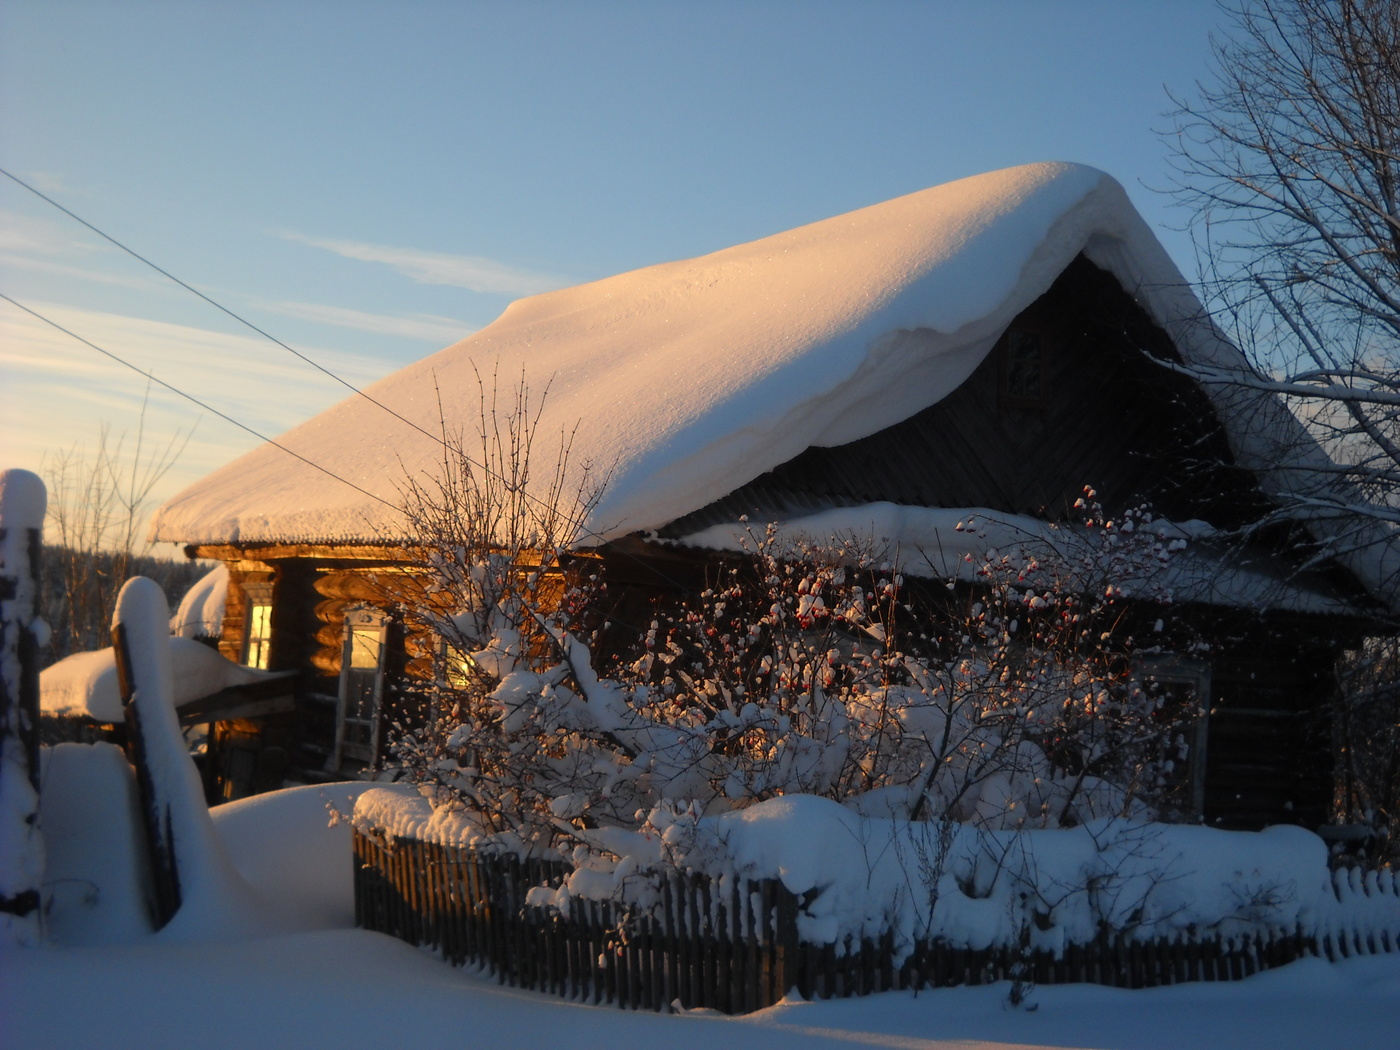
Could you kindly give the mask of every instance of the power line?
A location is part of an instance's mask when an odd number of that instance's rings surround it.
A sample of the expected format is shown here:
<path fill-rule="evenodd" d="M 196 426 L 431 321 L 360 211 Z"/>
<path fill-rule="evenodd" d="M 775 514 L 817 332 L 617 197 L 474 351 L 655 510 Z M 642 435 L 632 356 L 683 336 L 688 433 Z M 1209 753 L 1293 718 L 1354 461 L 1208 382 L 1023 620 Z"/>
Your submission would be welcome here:
<path fill-rule="evenodd" d="M 83 226 L 118 248 L 196 296 L 221 312 L 295 356 L 300 360 L 321 372 L 356 395 L 363 398 L 375 406 L 442 446 L 451 453 L 462 456 L 470 465 L 509 484 L 508 480 L 495 471 L 486 463 L 478 463 L 460 449 L 454 449 L 440 435 L 435 434 L 397 412 L 311 358 L 272 335 L 237 313 L 169 272 L 115 238 L 36 188 L 0 166 L 0 173 L 59 210 Z M 546 506 L 544 502 L 531 494 L 525 493 L 526 498 L 533 501 L 542 507 Z M 602 537 L 591 530 L 584 530 L 588 535 L 602 542 Z M 324 468 L 317 466 L 317 468 L 333 477 L 337 476 Z M 256 433 L 231 419 L 229 420 L 251 433 Z M 177 392 L 193 401 L 197 400 L 177 389 Z M 223 415 L 210 407 L 210 410 L 216 414 Z M 301 456 L 296 457 L 310 463 Z M 38 313 L 33 315 L 39 317 Z"/>
<path fill-rule="evenodd" d="M 234 320 L 267 339 L 346 388 L 433 440 L 442 441 L 437 436 L 388 407 L 302 352 L 292 347 L 206 294 L 177 277 L 8 171 L 0 166 L 0 173 L 56 208 L 116 247 L 167 278 Z"/>
<path fill-rule="evenodd" d="M 194 396 L 70 330 L 0 291 L 0 298 L 30 315 L 136 373 L 250 434 L 290 455 L 331 478 L 396 511 L 400 509 L 396 505 L 342 477 L 332 471 L 245 424 Z"/>
<path fill-rule="evenodd" d="M 118 248 L 236 321 L 285 350 L 383 411 L 440 445 L 452 455 L 460 456 L 473 467 L 509 485 L 510 481 L 485 462 L 478 463 L 462 449 L 451 446 L 442 436 L 435 434 L 397 412 L 317 362 L 164 269 L 2 167 L 0 173 Z M 396 510 L 401 509 L 303 456 L 262 435 L 234 419 L 73 333 L 5 296 L 0 296 L 39 319 L 119 362 L 129 368 L 295 457 L 327 475 Z M 686 594 L 693 590 L 630 552 L 614 547 L 623 556 L 656 573 Z M 580 524 L 581 534 L 602 543 L 607 542 L 603 536 Z M 547 510 L 553 509 L 545 501 L 525 491 L 524 498 Z"/>
<path fill-rule="evenodd" d="M 403 509 L 319 464 L 177 387 L 68 329 L 0 291 L 0 298 L 77 341 L 93 349 L 150 381 L 168 390 L 308 465 L 314 469 L 399 513 Z M 676 586 L 683 593 L 694 593 L 693 588 L 686 587 L 658 568 L 653 567 L 653 571 Z M 642 635 L 644 631 L 638 625 L 622 621 L 615 614 L 609 617 Z M 640 558 L 628 551 L 618 550 L 623 556 L 645 566 Z M 581 531 L 601 540 L 597 533 L 582 527 Z M 543 501 L 524 492 L 526 497 L 544 506 Z"/>

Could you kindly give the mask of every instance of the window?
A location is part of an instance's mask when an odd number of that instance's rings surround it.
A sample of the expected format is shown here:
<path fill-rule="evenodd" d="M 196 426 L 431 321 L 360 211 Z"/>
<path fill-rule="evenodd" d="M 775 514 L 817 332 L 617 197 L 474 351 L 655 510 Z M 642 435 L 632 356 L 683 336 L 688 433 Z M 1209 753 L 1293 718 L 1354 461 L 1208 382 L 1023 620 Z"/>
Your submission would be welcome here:
<path fill-rule="evenodd" d="M 1004 408 L 1036 408 L 1042 406 L 1046 397 L 1046 363 L 1045 340 L 1040 332 L 1013 328 L 1006 331 L 1001 343 L 1000 366 L 1000 391 Z"/>
<path fill-rule="evenodd" d="M 243 654 L 243 662 L 246 666 L 267 670 L 270 666 L 272 606 L 270 583 L 245 584 L 246 597 Z"/>
<path fill-rule="evenodd" d="M 337 727 L 332 767 L 337 769 L 345 757 L 373 764 L 378 758 L 380 713 L 382 705 L 388 626 L 384 613 L 371 609 L 350 610 L 346 616 L 338 701 Z"/>

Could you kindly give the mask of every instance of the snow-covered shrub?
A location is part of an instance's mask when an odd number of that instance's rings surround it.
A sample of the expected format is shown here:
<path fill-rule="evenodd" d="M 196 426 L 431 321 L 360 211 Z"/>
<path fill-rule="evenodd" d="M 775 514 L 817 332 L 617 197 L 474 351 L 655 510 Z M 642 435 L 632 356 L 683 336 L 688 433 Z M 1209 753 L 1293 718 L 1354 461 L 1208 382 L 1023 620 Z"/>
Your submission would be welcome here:
<path fill-rule="evenodd" d="M 659 608 L 634 650 L 596 659 L 587 632 L 599 561 L 577 551 L 595 492 L 569 472 L 567 437 L 561 443 L 546 501 L 527 492 L 533 434 L 528 396 L 520 389 L 513 411 L 471 451 L 449 437 L 440 482 L 410 485 L 404 507 L 417 535 L 418 565 L 392 584 L 411 637 L 434 639 L 414 654 L 434 671 L 405 695 L 393 750 L 407 778 L 426 786 L 437 804 L 462 809 L 490 832 L 518 844 L 575 843 L 595 849 L 600 828 L 644 829 L 658 812 L 717 813 L 792 793 L 823 796 L 872 816 L 969 821 L 994 829 L 1065 826 L 1122 814 L 1144 815 L 1170 777 L 1170 754 L 1180 734 L 1156 696 L 1134 679 L 1121 608 L 1129 590 L 1163 602 L 1150 583 L 1178 542 L 1154 534 L 1146 511 L 1107 521 L 1089 489 L 1061 545 L 1034 538 L 985 552 L 971 585 L 905 579 L 899 552 L 851 538 L 783 544 L 775 528 L 751 529 L 745 556 L 729 561 L 703 593 Z"/>

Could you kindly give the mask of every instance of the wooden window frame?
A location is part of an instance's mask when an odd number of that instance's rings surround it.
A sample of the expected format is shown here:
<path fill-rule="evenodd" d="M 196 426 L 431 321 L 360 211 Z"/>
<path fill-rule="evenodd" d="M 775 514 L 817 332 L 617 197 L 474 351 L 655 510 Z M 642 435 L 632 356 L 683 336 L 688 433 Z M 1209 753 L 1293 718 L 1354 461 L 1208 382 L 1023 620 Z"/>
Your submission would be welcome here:
<path fill-rule="evenodd" d="M 373 767 L 379 758 L 385 675 L 390 643 L 390 619 L 382 610 L 370 607 L 347 609 L 344 622 L 341 665 L 338 689 L 335 741 L 329 767 L 337 771 L 346 758 L 355 759 Z M 376 637 L 377 651 L 373 677 L 369 694 L 369 718 L 350 713 L 352 705 L 359 706 L 353 692 L 355 685 L 355 672 L 368 669 L 355 666 L 355 643 L 357 634 Z M 356 726 L 365 726 L 367 742 L 351 739 L 348 730 Z"/>
<path fill-rule="evenodd" d="M 244 583 L 244 619 L 240 652 L 240 661 L 243 665 L 262 670 L 270 670 L 273 632 L 273 617 L 272 583 Z M 260 618 L 257 612 L 261 609 L 267 610 L 262 632 L 254 632 Z"/>

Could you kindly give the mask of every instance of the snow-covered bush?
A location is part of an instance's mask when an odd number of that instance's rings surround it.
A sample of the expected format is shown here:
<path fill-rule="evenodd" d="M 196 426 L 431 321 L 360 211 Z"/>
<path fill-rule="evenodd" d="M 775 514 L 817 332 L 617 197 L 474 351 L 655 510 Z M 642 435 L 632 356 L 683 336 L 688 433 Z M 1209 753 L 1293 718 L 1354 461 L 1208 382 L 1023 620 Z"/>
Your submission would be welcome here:
<path fill-rule="evenodd" d="M 984 552 L 971 586 L 905 578 L 899 551 L 849 538 L 786 544 L 774 528 L 750 530 L 745 554 L 723 565 L 707 590 L 659 607 L 634 650 L 595 655 L 588 629 L 600 562 L 580 549 L 584 516 L 597 499 L 585 473 L 572 473 L 563 437 L 549 488 L 553 499 L 537 500 L 526 491 L 534 435 L 527 392 L 520 388 L 513 408 L 472 447 L 448 437 L 441 482 L 410 485 L 404 507 L 417 536 L 418 565 L 392 583 L 420 664 L 433 672 L 403 696 L 393 751 L 407 778 L 427 786 L 438 805 L 462 808 L 488 831 L 522 844 L 597 841 L 595 827 L 638 828 L 663 810 L 713 814 L 786 794 L 822 795 L 870 815 L 969 821 L 994 829 L 1067 826 L 1122 814 L 1145 815 L 1169 787 L 1185 738 L 1162 699 L 1135 679 L 1122 605 L 1127 596 L 1169 601 L 1152 582 L 1181 541 L 1156 534 L 1145 509 L 1108 521 L 1090 489 L 1059 544 L 1034 537 Z"/>

